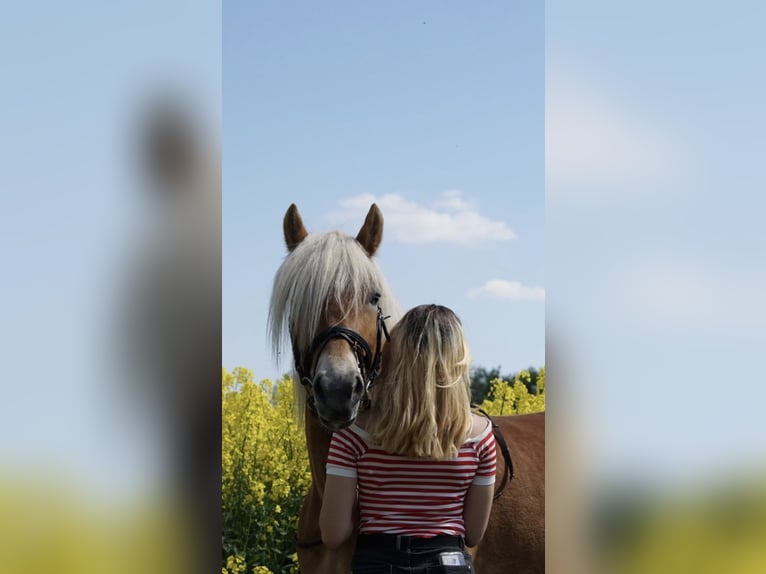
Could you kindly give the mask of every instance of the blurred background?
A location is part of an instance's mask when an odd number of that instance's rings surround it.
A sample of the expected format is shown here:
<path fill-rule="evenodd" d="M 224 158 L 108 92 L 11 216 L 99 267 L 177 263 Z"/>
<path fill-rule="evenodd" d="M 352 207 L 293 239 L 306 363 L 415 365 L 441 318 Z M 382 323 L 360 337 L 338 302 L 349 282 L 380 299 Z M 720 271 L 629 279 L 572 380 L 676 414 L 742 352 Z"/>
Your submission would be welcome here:
<path fill-rule="evenodd" d="M 220 519 L 220 394 L 220 224 L 221 6 L 216 2 L 75 2 L 6 5 L 0 20 L 0 127 L 0 215 L 2 276 L 0 326 L 0 360 L 4 393 L 0 403 L 0 572 L 208 572 L 220 564 L 220 541 L 208 535 Z"/>
<path fill-rule="evenodd" d="M 0 261 L 2 265 L 0 335 L 3 393 L 0 403 L 0 572 L 207 572 L 220 567 L 219 504 L 220 243 L 222 34 L 220 2 L 100 2 L 7 5 L 0 23 L 0 127 Z M 764 77 L 762 70 L 764 6 L 746 0 L 719 6 L 682 1 L 640 4 L 547 1 L 546 12 L 546 362 L 549 416 L 547 458 L 548 566 L 551 572 L 762 572 L 766 567 L 766 425 L 761 413 L 765 393 L 757 370 L 764 341 L 763 132 Z"/>
<path fill-rule="evenodd" d="M 634 572 L 762 572 L 766 567 L 766 424 L 762 415 L 765 393 L 758 370 L 764 339 L 765 246 L 763 228 L 765 177 L 758 158 L 764 154 L 764 76 L 759 70 L 764 44 L 760 30 L 766 11 L 755 1 L 726 4 L 651 1 L 633 5 L 596 1 L 569 3 L 550 0 L 546 4 L 546 318 L 549 427 L 547 467 L 548 551 L 554 571 L 574 571 L 556 561 L 558 547 L 573 546 L 572 554 L 589 552 L 590 564 L 581 571 Z"/>

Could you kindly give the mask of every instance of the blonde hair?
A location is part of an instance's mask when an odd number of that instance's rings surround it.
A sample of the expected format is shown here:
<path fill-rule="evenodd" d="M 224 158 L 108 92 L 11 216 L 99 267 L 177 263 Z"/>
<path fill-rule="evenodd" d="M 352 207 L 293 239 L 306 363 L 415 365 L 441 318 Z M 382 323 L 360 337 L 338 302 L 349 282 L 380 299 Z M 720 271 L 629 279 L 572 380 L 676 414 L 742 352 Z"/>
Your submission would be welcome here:
<path fill-rule="evenodd" d="M 441 460 L 454 458 L 467 437 L 472 425 L 470 407 L 470 357 L 460 320 L 450 309 L 439 305 L 422 305 L 409 310 L 391 331 L 391 338 L 385 349 L 383 369 L 373 389 L 372 404 L 367 429 L 372 441 L 387 452 L 411 457 Z"/>

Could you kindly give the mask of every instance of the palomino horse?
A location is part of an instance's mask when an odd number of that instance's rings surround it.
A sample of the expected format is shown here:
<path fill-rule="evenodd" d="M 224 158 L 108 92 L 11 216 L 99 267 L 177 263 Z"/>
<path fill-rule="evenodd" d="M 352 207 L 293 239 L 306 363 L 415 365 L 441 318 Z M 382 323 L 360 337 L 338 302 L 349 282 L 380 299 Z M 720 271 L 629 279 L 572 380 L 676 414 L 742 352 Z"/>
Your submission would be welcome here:
<path fill-rule="evenodd" d="M 294 203 L 284 216 L 284 235 L 289 253 L 276 274 L 270 303 L 269 328 L 275 352 L 280 354 L 289 333 L 295 366 L 295 377 L 298 417 L 305 417 L 305 429 L 312 480 L 298 523 L 297 538 L 298 556 L 302 574 L 337 574 L 349 571 L 355 543 L 354 538 L 337 550 L 331 550 L 322 545 L 318 521 L 326 477 L 325 468 L 332 430 L 343 429 L 353 423 L 379 368 L 384 334 L 400 317 L 400 311 L 373 256 L 381 242 L 383 219 L 378 206 L 372 205 L 361 229 L 355 238 L 337 231 L 308 234 Z"/>
<path fill-rule="evenodd" d="M 312 480 L 298 523 L 297 540 L 299 562 L 302 574 L 341 574 L 349 571 L 356 539 L 351 539 L 339 549 L 331 550 L 322 545 L 318 521 L 326 475 L 325 465 L 332 431 L 347 427 L 353 423 L 379 368 L 383 333 L 400 317 L 400 311 L 373 257 L 381 241 L 383 220 L 377 205 L 372 206 L 356 239 L 336 231 L 308 235 L 295 205 L 291 205 L 284 218 L 284 234 L 289 254 L 276 274 L 270 308 L 270 329 L 275 352 L 279 354 L 288 333 L 293 351 L 296 390 L 298 417 L 304 417 Z M 542 574 L 544 570 L 544 412 L 530 415 L 492 417 L 512 453 L 513 477 L 494 502 L 487 532 L 479 545 L 472 550 L 478 574 Z M 498 483 L 506 470 L 506 461 L 498 456 Z"/>

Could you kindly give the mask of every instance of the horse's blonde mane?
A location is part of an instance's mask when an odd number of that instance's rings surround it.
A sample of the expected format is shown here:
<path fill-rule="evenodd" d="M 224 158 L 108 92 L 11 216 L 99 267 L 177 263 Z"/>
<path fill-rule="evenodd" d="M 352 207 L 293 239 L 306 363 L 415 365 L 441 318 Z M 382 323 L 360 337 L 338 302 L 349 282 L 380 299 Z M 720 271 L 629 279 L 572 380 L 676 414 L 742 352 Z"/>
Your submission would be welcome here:
<path fill-rule="evenodd" d="M 376 261 L 370 257 L 354 238 L 338 231 L 310 234 L 286 257 L 276 274 L 269 306 L 268 329 L 275 359 L 281 358 L 286 348 L 292 363 L 291 340 L 303 352 L 307 351 L 320 326 L 329 304 L 344 317 L 354 313 L 369 302 L 372 294 L 376 292 L 381 294 L 379 303 L 385 314 L 391 317 L 386 322 L 389 329 L 398 321 L 401 312 Z M 300 383 L 294 375 L 296 403 L 305 398 L 303 391 L 299 392 Z M 302 404 L 298 404 L 298 412 L 302 412 Z"/>

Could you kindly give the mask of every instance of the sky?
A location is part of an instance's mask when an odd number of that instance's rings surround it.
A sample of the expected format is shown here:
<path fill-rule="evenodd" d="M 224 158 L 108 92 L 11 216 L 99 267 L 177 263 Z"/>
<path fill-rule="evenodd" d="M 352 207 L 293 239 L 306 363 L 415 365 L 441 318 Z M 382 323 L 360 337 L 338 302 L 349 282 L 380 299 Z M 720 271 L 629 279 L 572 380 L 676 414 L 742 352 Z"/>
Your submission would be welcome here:
<path fill-rule="evenodd" d="M 560 396 L 570 402 L 557 409 L 555 388 L 549 388 L 551 416 L 567 411 L 572 418 L 569 440 L 578 435 L 590 473 L 643 485 L 668 484 L 681 488 L 764 472 L 766 431 L 762 411 L 764 388 L 759 373 L 763 343 L 766 282 L 762 217 L 766 209 L 762 168 L 765 76 L 755 71 L 756 54 L 763 53 L 763 5 L 740 1 L 723 12 L 711 4 L 650 2 L 631 7 L 604 2 L 546 3 L 546 318 L 549 336 L 565 360 L 563 365 L 549 365 L 547 375 L 561 381 Z"/>
<path fill-rule="evenodd" d="M 115 377 L 108 334 L 128 265 L 136 221 L 141 220 L 129 144 L 138 100 L 168 81 L 201 105 L 215 134 L 220 134 L 223 159 L 223 367 L 246 366 L 265 379 L 290 369 L 274 363 L 266 343 L 266 310 L 273 276 L 285 254 L 280 223 L 289 203 L 296 202 L 309 230 L 358 230 L 370 201 L 379 202 L 386 222 L 378 261 L 403 307 L 434 301 L 453 307 L 463 320 L 476 364 L 509 371 L 546 364 L 550 445 L 581 454 L 592 474 L 682 486 L 764 468 L 766 437 L 760 368 L 764 345 L 764 149 L 766 82 L 762 70 L 764 6 L 744 1 L 721 6 L 651 0 L 638 5 L 608 2 L 517 2 L 361 3 L 225 3 L 50 3 L 41 19 L 39 7 L 16 2 L 0 21 L 0 66 L 4 73 L 0 101 L 0 137 L 0 255 L 3 267 L 1 336 L 4 394 L 0 407 L 0 471 L 6 474 L 31 468 L 57 478 L 69 472 L 86 484 L 127 481 L 156 449 L 151 427 L 131 436 L 131 407 L 106 390 Z"/>
<path fill-rule="evenodd" d="M 461 2 L 299 4 L 232 2 L 223 9 L 223 361 L 225 367 L 248 366 L 258 378 L 272 378 L 290 370 L 291 364 L 274 362 L 265 332 L 272 278 L 286 254 L 281 219 L 291 202 L 297 205 L 309 232 L 337 229 L 356 235 L 372 202 L 378 204 L 384 216 L 384 233 L 377 259 L 403 309 L 424 303 L 439 303 L 451 307 L 462 319 L 475 365 L 510 373 L 545 364 L 544 189 L 544 6 L 537 2 L 487 3 L 480 8 Z"/>
<path fill-rule="evenodd" d="M 137 141 L 145 106 L 159 96 L 183 94 L 184 104 L 199 110 L 199 121 L 213 134 L 220 131 L 221 55 L 220 7 L 214 3 L 162 2 L 104 3 L 80 0 L 69 5 L 20 3 L 7 6 L 0 21 L 0 67 L 3 71 L 3 88 L 0 92 L 0 260 L 3 272 L 0 320 L 0 359 L 4 397 L 0 404 L 0 476 L 32 475 L 86 485 L 90 492 L 120 493 L 154 483 L 160 465 L 162 424 L 148 425 L 150 407 L 122 388 L 136 382 L 126 381 L 124 349 L 117 336 L 125 319 L 126 286 L 135 280 L 136 261 L 143 255 L 144 231 L 156 217 L 151 195 L 144 184 Z"/>

